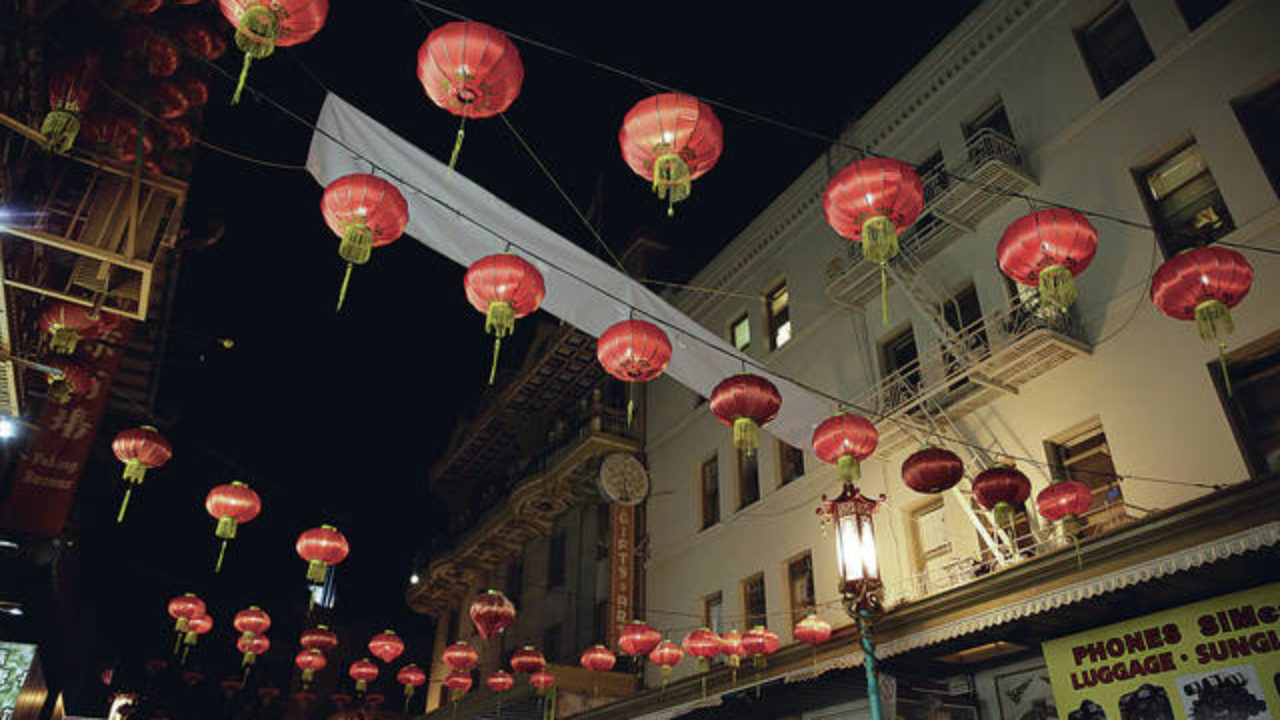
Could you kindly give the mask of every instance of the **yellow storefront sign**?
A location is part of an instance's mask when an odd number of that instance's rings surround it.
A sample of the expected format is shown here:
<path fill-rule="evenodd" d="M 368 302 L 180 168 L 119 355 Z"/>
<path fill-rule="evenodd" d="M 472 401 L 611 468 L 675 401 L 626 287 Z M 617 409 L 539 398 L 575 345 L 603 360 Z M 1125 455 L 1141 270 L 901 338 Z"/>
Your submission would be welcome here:
<path fill-rule="evenodd" d="M 1060 716 L 1063 720 L 1280 720 L 1280 584 L 1272 584 L 1044 642 L 1043 650 Z"/>

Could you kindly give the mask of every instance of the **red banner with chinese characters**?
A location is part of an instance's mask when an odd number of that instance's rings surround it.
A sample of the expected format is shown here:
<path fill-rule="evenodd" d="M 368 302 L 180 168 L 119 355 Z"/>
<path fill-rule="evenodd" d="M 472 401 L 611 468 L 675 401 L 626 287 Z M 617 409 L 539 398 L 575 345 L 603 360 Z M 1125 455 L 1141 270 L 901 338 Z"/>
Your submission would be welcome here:
<path fill-rule="evenodd" d="M 75 495 L 83 469 L 109 400 L 109 390 L 117 372 L 133 327 L 131 320 L 104 314 L 104 326 L 96 341 L 81 342 L 77 357 L 93 369 L 95 381 L 91 390 L 85 396 L 72 398 L 65 406 L 46 401 L 40 418 L 38 434 L 25 453 L 0 515 L 0 525 L 6 529 L 50 537 L 60 536 Z"/>
<path fill-rule="evenodd" d="M 635 507 L 614 503 L 611 506 L 611 527 L 610 560 L 611 569 L 610 600 L 611 611 L 609 616 L 608 641 L 610 647 L 616 646 L 619 631 L 623 624 L 632 619 L 634 613 L 635 581 L 634 575 L 635 561 Z"/>

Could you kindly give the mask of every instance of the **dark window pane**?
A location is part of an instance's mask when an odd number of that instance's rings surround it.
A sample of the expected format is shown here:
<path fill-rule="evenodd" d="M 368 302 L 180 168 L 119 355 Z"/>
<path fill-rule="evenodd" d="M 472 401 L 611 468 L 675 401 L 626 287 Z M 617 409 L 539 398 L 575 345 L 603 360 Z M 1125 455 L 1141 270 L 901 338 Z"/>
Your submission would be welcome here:
<path fill-rule="evenodd" d="M 721 592 L 717 592 L 704 598 L 703 603 L 703 626 L 704 626 L 718 633 L 723 630 L 723 600 Z"/>
<path fill-rule="evenodd" d="M 1229 419 L 1243 450 L 1252 475 L 1257 476 L 1280 471 L 1280 337 L 1272 336 L 1268 341 L 1233 352 L 1228 363 L 1233 393 L 1227 397 L 1218 378 L 1223 401 L 1227 409 Z M 1216 376 L 1219 372 L 1215 363 L 1211 370 Z"/>
<path fill-rule="evenodd" d="M 955 333 L 956 342 L 963 344 L 963 353 L 957 353 L 954 346 L 944 349 L 944 360 L 947 364 L 949 371 L 960 363 L 964 357 L 979 358 L 985 353 L 987 345 L 987 337 L 985 329 L 981 324 L 982 312 L 974 286 L 969 286 L 943 304 L 943 316 L 951 331 Z M 969 378 L 965 377 L 952 382 L 949 389 L 953 391 L 961 389 L 969 384 Z"/>
<path fill-rule="evenodd" d="M 767 613 L 766 608 L 764 578 L 762 574 L 757 574 L 743 582 L 744 624 L 748 629 L 757 625 L 767 625 Z"/>
<path fill-rule="evenodd" d="M 522 559 L 518 559 L 509 566 L 508 573 L 506 594 L 511 601 L 518 607 L 520 606 L 523 586 L 523 563 Z"/>
<path fill-rule="evenodd" d="M 1013 133 L 1011 125 L 1002 102 L 997 101 L 968 123 L 964 124 L 963 129 L 964 135 L 967 140 L 983 129 L 994 131 L 1005 137 L 1012 139 Z"/>
<path fill-rule="evenodd" d="M 1231 2 L 1231 0 L 1176 0 L 1179 9 L 1183 15 L 1189 29 L 1194 30 Z"/>
<path fill-rule="evenodd" d="M 739 500 L 738 507 L 740 509 L 758 500 L 760 495 L 758 475 L 758 457 L 756 452 L 749 452 L 739 449 L 737 454 Z"/>
<path fill-rule="evenodd" d="M 560 624 L 555 624 L 546 628 L 543 636 L 542 651 L 546 660 L 550 663 L 558 663 L 562 655 L 562 628 Z"/>
<path fill-rule="evenodd" d="M 1265 90 L 1237 103 L 1235 108 L 1243 129 L 1276 193 L 1280 195 L 1280 82 Z"/>
<path fill-rule="evenodd" d="M 884 365 L 884 372 L 886 376 L 902 371 L 905 380 L 910 387 L 917 389 L 921 381 L 921 373 L 918 360 L 918 352 L 912 328 L 908 326 L 905 330 L 885 341 L 882 347 L 882 357 Z"/>
<path fill-rule="evenodd" d="M 1154 165 L 1138 173 L 1145 200 L 1161 245 L 1168 257 L 1184 249 L 1200 244 L 1213 242 L 1229 233 L 1236 227 L 1223 198 L 1197 144 L 1191 141 Z"/>
<path fill-rule="evenodd" d="M 815 597 L 811 554 L 807 553 L 805 555 L 792 561 L 788 565 L 788 576 L 792 618 L 793 625 L 815 609 Z"/>
<path fill-rule="evenodd" d="M 562 530 L 556 533 L 552 538 L 549 545 L 548 570 L 548 587 L 558 587 L 564 585 L 566 573 L 566 533 Z"/>
<path fill-rule="evenodd" d="M 1154 60 L 1154 56 L 1130 7 L 1128 2 L 1117 2 L 1096 19 L 1077 31 L 1078 41 L 1093 78 L 1100 97 L 1105 97 L 1126 82 Z"/>
<path fill-rule="evenodd" d="M 803 475 L 805 471 L 804 466 L 804 455 L 803 451 L 782 441 L 778 441 L 780 468 L 780 484 L 784 485 Z"/>
<path fill-rule="evenodd" d="M 701 469 L 702 519 L 702 528 L 704 529 L 717 523 L 720 516 L 719 505 L 718 460 L 715 455 L 703 462 Z"/>

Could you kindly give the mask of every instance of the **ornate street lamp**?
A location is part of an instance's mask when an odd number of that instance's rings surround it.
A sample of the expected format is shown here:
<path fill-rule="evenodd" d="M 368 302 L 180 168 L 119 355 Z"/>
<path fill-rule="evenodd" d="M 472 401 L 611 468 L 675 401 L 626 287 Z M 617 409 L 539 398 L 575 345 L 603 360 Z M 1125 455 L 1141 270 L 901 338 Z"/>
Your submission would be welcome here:
<path fill-rule="evenodd" d="M 883 586 L 880 579 L 872 517 L 886 497 L 882 494 L 876 499 L 865 497 L 851 481 L 845 481 L 841 494 L 830 500 L 823 496 L 823 504 L 818 510 L 823 522 L 834 527 L 836 537 L 839 586 L 846 612 L 858 625 L 864 657 L 871 720 L 882 720 L 879 686 L 875 668 L 874 641 L 871 629 L 872 616 L 882 608 Z"/>

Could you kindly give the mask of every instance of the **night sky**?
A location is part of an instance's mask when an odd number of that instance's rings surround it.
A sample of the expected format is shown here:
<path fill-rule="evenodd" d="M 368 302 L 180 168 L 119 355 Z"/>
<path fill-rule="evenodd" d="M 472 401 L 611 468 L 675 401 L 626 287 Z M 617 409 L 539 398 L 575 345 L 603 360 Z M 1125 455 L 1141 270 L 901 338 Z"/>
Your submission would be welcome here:
<path fill-rule="evenodd" d="M 306 172 L 262 167 L 203 150 L 192 182 L 186 224 L 197 232 L 214 218 L 226 222 L 226 234 L 216 246 L 184 255 L 158 410 L 176 447 L 177 459 L 143 487 L 125 525 L 86 559 L 111 558 L 113 582 L 131 592 L 99 592 L 104 646 L 134 638 L 139 628 L 160 630 L 166 598 L 192 588 L 213 602 L 221 645 L 230 645 L 229 617 L 240 606 L 261 604 L 282 620 L 302 609 L 304 564 L 292 550 L 298 532 L 323 522 L 335 523 L 352 542 L 351 558 L 338 569 L 338 619 L 386 625 L 425 639 L 407 655 L 426 661 L 430 623 L 409 613 L 402 599 L 415 553 L 421 558 L 442 524 L 441 509 L 427 492 L 427 470 L 446 445 L 456 423 L 474 409 L 483 391 L 491 344 L 462 291 L 463 269 L 408 238 L 375 251 L 372 262 L 355 270 L 345 310 L 333 313 L 343 266 L 318 209 L 321 189 Z M 831 2 L 793 2 L 765 7 L 714 3 L 467 3 L 469 16 L 679 88 L 828 135 L 875 101 L 977 3 L 847 3 L 834 16 Z M 727 111 L 717 111 L 725 127 L 726 152 L 673 217 L 620 159 L 616 132 L 627 109 L 654 91 L 643 84 L 517 41 L 527 71 L 522 93 L 508 114 L 581 208 L 589 205 L 598 182 L 603 185 L 604 235 L 617 253 L 637 227 L 654 227 L 671 248 L 663 280 L 685 280 L 739 232 L 826 147 L 822 143 Z M 321 83 L 438 158 L 448 159 L 457 119 L 429 103 L 415 74 L 416 51 L 430 29 L 407 0 L 334 0 L 325 29 L 313 41 L 253 64 L 249 83 L 307 119 L 314 119 L 324 95 Z M 511 204 L 587 248 L 595 242 L 498 119 L 469 122 L 459 170 Z M 295 165 L 305 161 L 311 131 L 247 94 L 239 107 L 229 108 L 230 84 L 216 78 L 204 128 L 204 139 L 248 155 Z M 235 541 L 221 576 L 210 573 L 216 546 L 202 497 L 213 484 L 245 479 L 262 494 L 265 510 Z M 300 617 L 296 618 L 273 639 L 291 649 Z M 240 57 L 233 44 L 220 66 L 238 72 Z M 234 337 L 235 349 L 223 351 L 211 339 Z M 433 24 L 449 17 L 424 7 Z M 515 366 L 518 353 L 508 352 L 503 365 Z"/>

